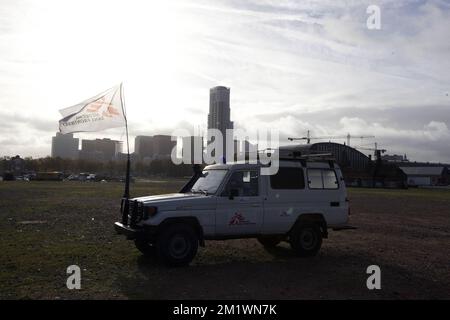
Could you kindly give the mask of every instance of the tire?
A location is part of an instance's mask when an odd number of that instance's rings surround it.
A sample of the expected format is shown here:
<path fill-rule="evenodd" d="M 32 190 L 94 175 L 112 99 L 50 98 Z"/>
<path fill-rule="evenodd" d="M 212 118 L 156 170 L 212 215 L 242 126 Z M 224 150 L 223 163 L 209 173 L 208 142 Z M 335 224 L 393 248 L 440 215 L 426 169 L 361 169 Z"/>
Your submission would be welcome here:
<path fill-rule="evenodd" d="M 136 247 L 144 256 L 149 257 L 156 257 L 157 250 L 155 245 L 144 239 L 135 239 L 135 245 Z"/>
<path fill-rule="evenodd" d="M 191 226 L 187 224 L 174 224 L 166 227 L 159 233 L 156 245 L 158 255 L 162 262 L 169 266 L 186 266 L 191 262 L 197 253 L 199 241 L 197 234 Z"/>
<path fill-rule="evenodd" d="M 259 237 L 257 238 L 258 242 L 264 246 L 266 248 L 273 248 L 277 246 L 281 241 L 280 237 L 274 236 L 266 236 L 264 237 Z"/>
<path fill-rule="evenodd" d="M 313 223 L 302 223 L 295 227 L 292 231 L 290 238 L 290 244 L 292 248 L 298 256 L 304 257 L 308 257 L 315 256 L 321 248 L 322 240 L 322 234 L 320 229 L 318 225 Z"/>

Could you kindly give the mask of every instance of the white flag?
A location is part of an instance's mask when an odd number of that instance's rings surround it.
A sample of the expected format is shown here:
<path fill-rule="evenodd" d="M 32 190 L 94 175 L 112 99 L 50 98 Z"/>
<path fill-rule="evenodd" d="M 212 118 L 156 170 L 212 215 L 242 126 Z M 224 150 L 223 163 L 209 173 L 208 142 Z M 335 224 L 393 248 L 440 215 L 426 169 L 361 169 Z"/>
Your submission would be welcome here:
<path fill-rule="evenodd" d="M 121 93 L 121 84 L 114 87 L 94 97 L 74 106 L 59 110 L 63 117 L 59 122 L 59 129 L 61 133 L 86 132 L 98 131 L 110 128 L 125 126 L 126 122 L 125 113 L 124 115 Z"/>

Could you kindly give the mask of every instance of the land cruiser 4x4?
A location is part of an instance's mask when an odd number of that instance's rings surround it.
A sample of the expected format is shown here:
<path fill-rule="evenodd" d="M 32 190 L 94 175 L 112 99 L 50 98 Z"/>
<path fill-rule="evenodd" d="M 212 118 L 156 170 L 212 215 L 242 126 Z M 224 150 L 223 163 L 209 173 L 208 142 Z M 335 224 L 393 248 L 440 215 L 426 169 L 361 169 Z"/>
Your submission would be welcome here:
<path fill-rule="evenodd" d="M 195 175 L 187 185 L 178 193 L 134 198 L 122 203 L 122 222 L 115 222 L 116 231 L 134 241 L 137 248 L 145 255 L 156 256 L 169 265 L 185 265 L 190 263 L 195 256 L 199 245 L 205 247 L 205 240 L 218 240 L 244 238 L 256 238 L 266 248 L 273 247 L 282 241 L 287 241 L 295 252 L 300 256 L 314 256 L 319 251 L 323 238 L 328 238 L 328 229 L 345 228 L 348 222 L 349 206 L 343 178 L 340 168 L 331 158 L 308 156 L 284 160 L 280 157 L 278 174 L 270 175 L 261 175 L 261 164 L 233 163 L 209 165 Z"/>

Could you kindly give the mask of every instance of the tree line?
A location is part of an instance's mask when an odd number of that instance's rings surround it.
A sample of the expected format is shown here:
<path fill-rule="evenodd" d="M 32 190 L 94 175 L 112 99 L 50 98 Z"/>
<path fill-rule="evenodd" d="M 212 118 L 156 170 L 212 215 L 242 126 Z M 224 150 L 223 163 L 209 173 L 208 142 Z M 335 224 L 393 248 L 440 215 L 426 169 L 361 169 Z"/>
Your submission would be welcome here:
<path fill-rule="evenodd" d="M 0 159 L 0 169 L 2 174 L 6 172 L 12 172 L 19 175 L 30 173 L 58 171 L 62 172 L 66 175 L 73 174 L 78 174 L 83 172 L 96 174 L 104 176 L 115 177 L 124 177 L 126 169 L 126 161 L 111 161 L 103 162 L 90 160 L 80 159 L 75 160 L 49 157 L 41 158 L 26 158 L 12 161 L 10 157 L 4 157 Z M 149 162 L 135 161 L 131 161 L 131 172 L 132 176 L 147 177 L 156 176 L 179 177 L 188 176 L 192 175 L 192 165 L 182 164 L 176 165 L 169 159 L 159 159 Z"/>

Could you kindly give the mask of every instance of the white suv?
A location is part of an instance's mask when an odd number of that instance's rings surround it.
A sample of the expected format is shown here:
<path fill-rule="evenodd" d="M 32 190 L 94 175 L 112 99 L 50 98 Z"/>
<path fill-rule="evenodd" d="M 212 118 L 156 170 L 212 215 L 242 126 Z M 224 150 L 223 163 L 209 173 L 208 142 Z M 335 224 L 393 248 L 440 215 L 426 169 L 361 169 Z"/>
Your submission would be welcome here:
<path fill-rule="evenodd" d="M 348 223 L 349 205 L 341 170 L 333 160 L 321 158 L 280 160 L 278 173 L 274 175 L 261 175 L 261 164 L 238 163 L 218 164 L 207 166 L 203 171 L 197 172 L 191 180 L 179 193 L 142 197 L 122 201 L 122 222 L 115 222 L 115 228 L 118 233 L 126 235 L 128 239 L 134 240 L 137 248 L 145 255 L 157 256 L 167 264 L 176 266 L 189 264 L 195 256 L 199 245 L 205 246 L 204 240 L 218 240 L 244 238 L 256 238 L 265 247 L 272 247 L 283 241 L 287 241 L 299 256 L 314 256 L 319 250 L 323 239 L 328 237 L 328 229 L 345 229 Z"/>

